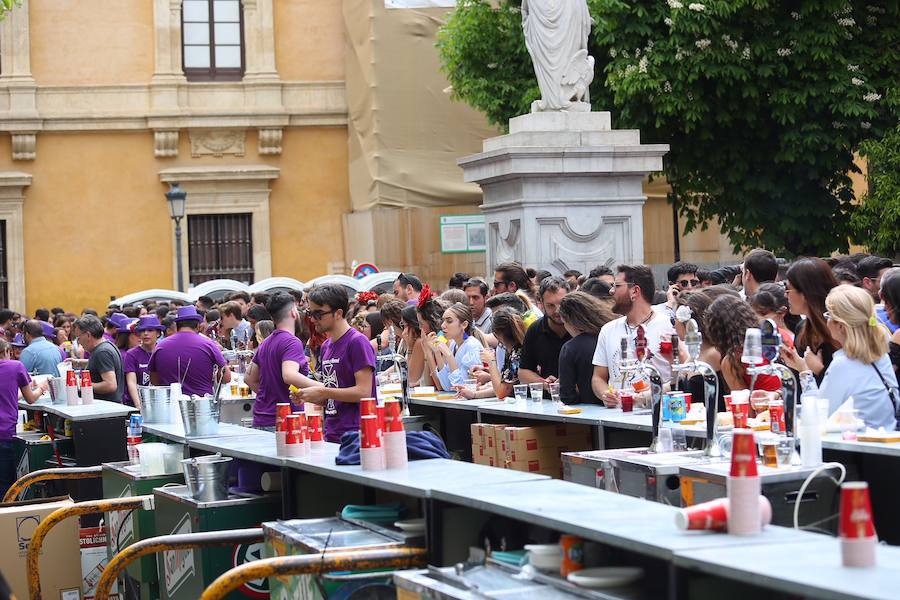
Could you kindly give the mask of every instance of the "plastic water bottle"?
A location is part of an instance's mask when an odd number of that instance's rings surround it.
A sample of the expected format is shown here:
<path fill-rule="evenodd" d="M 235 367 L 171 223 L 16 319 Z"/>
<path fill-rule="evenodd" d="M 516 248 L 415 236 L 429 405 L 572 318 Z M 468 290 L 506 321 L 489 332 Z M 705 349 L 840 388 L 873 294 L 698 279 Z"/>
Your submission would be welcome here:
<path fill-rule="evenodd" d="M 142 415 L 136 414 L 131 414 L 127 430 L 127 449 L 130 463 L 135 465 L 139 464 L 139 452 L 137 446 L 142 442 Z"/>

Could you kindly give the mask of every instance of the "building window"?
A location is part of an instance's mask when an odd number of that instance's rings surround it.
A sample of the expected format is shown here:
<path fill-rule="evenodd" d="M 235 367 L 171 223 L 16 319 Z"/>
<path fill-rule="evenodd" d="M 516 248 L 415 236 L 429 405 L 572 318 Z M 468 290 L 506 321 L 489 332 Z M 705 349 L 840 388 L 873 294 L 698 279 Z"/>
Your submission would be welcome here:
<path fill-rule="evenodd" d="M 8 287 L 7 256 L 7 247 L 6 224 L 6 220 L 0 220 L 0 308 L 6 308 L 10 306 L 9 300 Z"/>
<path fill-rule="evenodd" d="M 190 81 L 236 81 L 242 78 L 244 71 L 244 50 L 243 13 L 240 0 L 183 0 L 182 12 L 183 67 L 186 78 Z"/>
<path fill-rule="evenodd" d="M 188 215 L 189 282 L 194 285 L 210 280 L 223 278 L 237 280 L 250 285 L 254 280 L 252 232 L 252 213 L 232 214 Z"/>

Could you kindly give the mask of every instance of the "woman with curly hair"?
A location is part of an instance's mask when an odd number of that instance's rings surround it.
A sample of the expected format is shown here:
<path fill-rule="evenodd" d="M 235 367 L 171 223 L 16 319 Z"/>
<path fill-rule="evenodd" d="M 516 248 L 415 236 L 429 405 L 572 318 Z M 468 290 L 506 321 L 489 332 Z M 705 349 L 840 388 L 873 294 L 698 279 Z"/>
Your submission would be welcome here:
<path fill-rule="evenodd" d="M 772 375 L 760 375 L 755 378 L 748 373 L 745 365 L 742 361 L 743 344 L 747 329 L 759 327 L 759 319 L 749 304 L 738 297 L 724 295 L 715 300 L 705 313 L 705 330 L 710 342 L 722 357 L 720 370 L 723 380 L 731 391 L 749 389 L 754 391 L 761 390 L 769 392 L 779 391 L 781 387 L 779 378 Z"/>

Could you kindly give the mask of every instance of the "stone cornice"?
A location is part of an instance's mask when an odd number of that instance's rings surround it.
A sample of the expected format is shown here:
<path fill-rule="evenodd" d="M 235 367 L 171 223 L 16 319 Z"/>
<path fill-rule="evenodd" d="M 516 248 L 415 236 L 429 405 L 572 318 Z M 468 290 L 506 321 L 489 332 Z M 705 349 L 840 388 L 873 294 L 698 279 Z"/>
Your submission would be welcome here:
<path fill-rule="evenodd" d="M 265 165 L 225 165 L 221 166 L 193 166 L 168 168 L 159 171 L 160 181 L 164 183 L 175 183 L 221 181 L 249 181 L 270 180 L 278 178 L 280 173 L 280 168 Z"/>
<path fill-rule="evenodd" d="M 170 84 L 71 86 L 34 86 L 27 90 L 20 83 L 14 87 L 0 76 L 0 130 L 9 132 L 135 130 L 207 128 L 289 127 L 317 125 L 345 125 L 347 121 L 347 107 L 344 81 L 300 82 L 259 81 L 226 83 L 198 83 L 176 82 Z M 12 100 L 13 93 L 21 95 L 23 91 L 33 93 L 35 110 L 20 110 Z"/>

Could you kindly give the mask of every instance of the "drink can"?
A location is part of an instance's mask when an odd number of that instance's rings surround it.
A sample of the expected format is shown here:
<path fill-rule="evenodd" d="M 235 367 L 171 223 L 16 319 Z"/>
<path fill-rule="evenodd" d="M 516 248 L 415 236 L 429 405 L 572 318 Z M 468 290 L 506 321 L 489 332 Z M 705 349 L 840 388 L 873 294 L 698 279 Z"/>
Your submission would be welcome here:
<path fill-rule="evenodd" d="M 684 396 L 680 394 L 671 394 L 669 397 L 669 410 L 671 421 L 676 422 L 680 422 L 684 420 L 686 416 L 686 409 Z"/>
<path fill-rule="evenodd" d="M 375 398 L 364 398 L 360 400 L 360 416 L 377 416 L 377 404 Z"/>
<path fill-rule="evenodd" d="M 388 398 L 385 403 L 385 431 L 392 432 L 400 432 L 404 431 L 402 416 L 402 410 L 400 400 Z"/>
<path fill-rule="evenodd" d="M 783 400 L 773 400 L 768 403 L 768 407 L 770 416 L 770 428 L 773 433 L 784 434 L 786 433 L 784 410 L 784 404 Z"/>
<path fill-rule="evenodd" d="M 755 477 L 758 475 L 756 459 L 757 454 L 753 431 L 748 429 L 742 429 L 736 428 L 733 432 L 732 451 L 730 475 L 733 477 Z"/>
<path fill-rule="evenodd" d="M 664 394 L 662 397 L 662 405 L 661 409 L 662 413 L 662 421 L 671 421 L 671 408 L 670 410 L 671 394 Z"/>
<path fill-rule="evenodd" d="M 360 440 L 361 448 L 381 448 L 381 441 L 378 430 L 377 415 L 364 415 L 360 417 Z"/>
<path fill-rule="evenodd" d="M 74 370 L 68 370 L 66 373 L 66 387 L 78 387 L 78 381 L 76 377 L 76 374 Z"/>
<path fill-rule="evenodd" d="M 841 487 L 840 520 L 839 534 L 841 538 L 857 539 L 874 537 L 875 533 L 869 491 L 867 482 L 861 481 L 843 483 Z"/>
<path fill-rule="evenodd" d="M 571 573 L 584 569 L 584 558 L 583 541 L 581 537 L 565 534 L 560 536 L 560 544 L 562 551 L 562 559 L 560 573 L 562 577 L 566 577 Z"/>
<path fill-rule="evenodd" d="M 291 413 L 291 403 L 276 403 L 276 431 L 287 432 L 286 423 L 286 419 Z"/>

